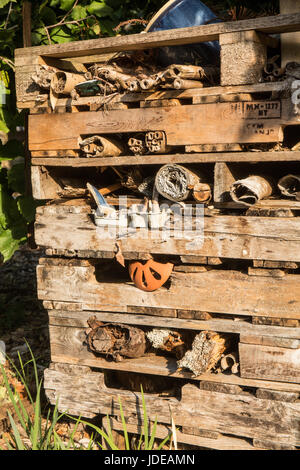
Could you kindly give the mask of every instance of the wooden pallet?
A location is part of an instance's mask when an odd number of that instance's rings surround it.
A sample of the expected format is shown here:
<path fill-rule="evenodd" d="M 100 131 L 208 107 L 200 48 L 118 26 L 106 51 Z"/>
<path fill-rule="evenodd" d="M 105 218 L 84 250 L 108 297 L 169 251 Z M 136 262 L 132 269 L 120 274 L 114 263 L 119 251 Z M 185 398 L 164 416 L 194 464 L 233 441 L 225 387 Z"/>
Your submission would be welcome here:
<path fill-rule="evenodd" d="M 258 170 L 265 174 L 271 169 L 278 176 L 297 171 L 300 152 L 285 144 L 289 126 L 299 126 L 299 119 L 292 102 L 292 79 L 269 83 L 258 83 L 267 51 L 279 46 L 278 41 L 268 35 L 300 31 L 300 13 L 189 28 L 16 50 L 16 83 L 18 107 L 30 109 L 28 147 L 31 153 L 33 197 L 49 203 L 37 210 L 35 237 L 37 244 L 46 249 L 47 258 L 42 258 L 37 268 L 38 294 L 49 314 L 52 365 L 45 372 L 45 390 L 50 403 L 55 404 L 58 398 L 60 411 L 89 418 L 108 415 L 112 429 L 118 433 L 122 428 L 118 400 L 121 396 L 129 432 L 135 435 L 140 432 L 142 421 L 141 395 L 138 390 L 125 386 L 121 378 L 133 374 L 137 379 L 166 385 L 166 391 L 145 394 L 151 423 L 158 416 L 158 436 L 163 439 L 170 430 L 171 414 L 177 426 L 177 442 L 201 448 L 224 450 L 295 449 L 300 447 L 299 423 L 300 353 L 299 201 L 283 199 L 277 194 L 249 209 L 230 200 L 229 191 L 233 182 Z M 143 230 L 106 237 L 103 229 L 94 225 L 91 204 L 87 198 L 86 183 L 109 167 L 116 172 L 140 166 L 146 174 L 168 163 L 177 163 L 206 171 L 214 188 L 212 201 L 201 210 L 201 228 L 180 239 L 175 230 L 164 240 L 162 231 L 153 232 L 147 239 Z M 35 87 L 32 76 L 38 65 L 47 65 L 66 70 L 82 70 L 95 62 L 104 63 L 118 52 L 142 50 L 172 45 L 191 44 L 219 39 L 221 46 L 221 85 L 180 91 L 170 90 L 139 93 L 122 93 L 110 100 L 102 96 L 71 98 L 59 97 L 53 111 L 48 95 Z M 180 370 L 174 357 L 151 353 L 139 358 L 116 362 L 88 350 L 85 340 L 88 321 L 93 315 L 101 322 L 134 326 L 147 330 L 155 328 L 170 329 L 195 335 L 202 331 L 216 332 L 232 338 L 240 367 L 238 374 L 207 372 L 197 377 L 187 370 Z M 118 157 L 86 158 L 81 154 L 78 138 L 94 134 L 109 136 L 149 131 L 158 130 L 165 132 L 170 152 L 165 154 L 131 155 L 127 149 Z M 145 292 L 136 288 L 123 268 L 113 259 L 121 252 L 125 261 L 154 259 L 172 261 L 174 267 L 169 283 L 154 292 Z M 129 207 L 142 199 L 133 194 L 123 204 Z M 119 202 L 114 192 L 107 197 L 108 203 L 117 207 Z M 232 69 L 233 57 L 242 57 L 240 68 Z M 196 204 L 188 200 L 195 222 Z M 251 67 L 253 72 L 249 81 L 245 78 Z M 259 60 L 251 64 L 253 55 Z"/>
<path fill-rule="evenodd" d="M 251 449 L 252 447 L 267 448 L 295 449 L 299 444 L 299 431 L 297 423 L 299 416 L 299 407 L 297 403 L 288 401 L 292 397 L 288 394 L 278 393 L 276 399 L 272 393 L 256 391 L 251 393 L 239 387 L 226 386 L 218 387 L 204 381 L 198 386 L 186 383 L 181 389 L 181 398 L 163 397 L 156 394 L 145 394 L 149 418 L 151 422 L 159 415 L 159 423 L 165 427 L 159 429 L 159 435 L 169 427 L 172 416 L 179 431 L 179 441 L 198 446 L 215 449 Z M 120 397 L 129 424 L 135 423 L 129 428 L 132 433 L 137 433 L 141 425 L 142 419 L 141 395 L 137 392 L 108 388 L 105 383 L 105 373 L 92 371 L 88 367 L 54 363 L 45 372 L 45 389 L 48 397 L 53 405 L 59 396 L 60 409 L 76 415 L 91 417 L 99 414 L 112 416 L 115 429 L 121 429 L 120 422 L 113 417 L 120 417 L 118 397 Z M 193 429 L 186 425 L 192 421 Z"/>

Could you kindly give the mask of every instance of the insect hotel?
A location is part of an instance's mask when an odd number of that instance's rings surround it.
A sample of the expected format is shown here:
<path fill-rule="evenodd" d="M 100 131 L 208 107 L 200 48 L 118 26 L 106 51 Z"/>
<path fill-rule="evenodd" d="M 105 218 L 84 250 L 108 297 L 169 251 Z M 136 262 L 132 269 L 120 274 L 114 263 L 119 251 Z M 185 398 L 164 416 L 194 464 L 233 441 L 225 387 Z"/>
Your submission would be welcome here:
<path fill-rule="evenodd" d="M 46 253 L 37 267 L 38 295 L 49 314 L 51 364 L 45 372 L 44 387 L 52 405 L 59 399 L 59 410 L 87 418 L 108 417 L 113 431 L 122 431 L 118 396 L 122 403 L 130 434 L 139 434 L 143 419 L 141 385 L 151 422 L 158 418 L 157 437 L 163 439 L 170 431 L 173 418 L 179 444 L 217 450 L 294 449 L 300 446 L 300 179 L 299 96 L 300 64 L 289 56 L 288 37 L 300 34 L 300 12 L 232 22 L 219 22 L 179 29 L 150 30 L 146 33 L 16 50 L 16 80 L 18 108 L 28 110 L 28 149 L 30 153 L 32 190 L 34 198 L 45 202 L 36 212 L 35 241 Z"/>

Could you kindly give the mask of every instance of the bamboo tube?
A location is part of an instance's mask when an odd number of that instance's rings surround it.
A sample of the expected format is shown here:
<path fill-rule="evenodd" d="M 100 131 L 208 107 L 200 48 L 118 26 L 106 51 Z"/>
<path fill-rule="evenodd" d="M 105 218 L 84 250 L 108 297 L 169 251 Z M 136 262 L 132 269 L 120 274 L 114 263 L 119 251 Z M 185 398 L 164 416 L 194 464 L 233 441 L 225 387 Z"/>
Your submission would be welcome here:
<path fill-rule="evenodd" d="M 220 363 L 221 367 L 222 370 L 225 371 L 229 369 L 231 372 L 235 374 L 238 373 L 239 362 L 238 361 L 238 357 L 236 353 L 231 353 L 233 354 L 228 354 L 223 356 L 221 359 Z"/>
<path fill-rule="evenodd" d="M 283 195 L 286 196 L 296 198 L 298 199 L 300 195 L 300 175 L 290 175 L 292 174 L 285 176 L 279 180 L 278 185 L 278 187 Z"/>
<path fill-rule="evenodd" d="M 55 92 L 53 93 L 59 94 L 70 95 L 72 90 L 74 89 L 76 85 L 84 81 L 84 75 L 65 72 L 60 71 L 53 74 L 51 81 L 51 89 Z"/>
<path fill-rule="evenodd" d="M 182 166 L 175 164 L 167 164 L 162 167 L 157 173 L 155 179 L 155 185 L 157 190 L 160 195 L 174 202 L 178 202 L 186 200 L 191 196 L 193 187 L 200 182 L 200 177 L 196 174 L 190 170 Z"/>
<path fill-rule="evenodd" d="M 80 150 L 84 153 L 86 157 L 101 157 L 118 156 L 124 153 L 124 148 L 123 144 L 115 139 L 109 139 L 105 137 L 99 136 L 92 136 L 79 142 Z"/>
<path fill-rule="evenodd" d="M 136 134 L 135 136 L 130 138 L 128 141 L 128 146 L 131 151 L 135 154 L 138 155 L 142 155 L 146 154 L 148 150 L 146 145 L 145 142 L 145 138 L 144 134 Z"/>
<path fill-rule="evenodd" d="M 270 180 L 260 176 L 249 176 L 251 177 L 234 182 L 230 189 L 230 193 L 233 201 L 243 204 L 247 206 L 251 206 L 255 204 L 260 200 L 267 198 L 271 196 L 273 192 L 273 186 Z"/>
<path fill-rule="evenodd" d="M 138 81 L 139 85 L 142 90 L 149 90 L 153 88 L 158 85 L 158 81 L 150 77 L 147 78 L 145 78 Z"/>
<path fill-rule="evenodd" d="M 180 78 L 176 78 L 173 82 L 173 87 L 176 89 L 180 89 L 185 90 L 183 89 L 202 88 L 204 86 L 202 82 L 195 80 L 185 80 Z"/>
<path fill-rule="evenodd" d="M 172 75 L 172 73 L 177 77 L 182 79 L 195 80 L 199 80 L 208 79 L 209 81 L 215 78 L 219 75 L 219 68 L 211 66 L 203 67 L 199 66 L 187 65 L 171 65 L 171 72 L 169 72 L 169 75 Z"/>
<path fill-rule="evenodd" d="M 167 142 L 165 133 L 161 131 L 150 131 L 146 133 L 145 140 L 146 145 L 148 149 L 151 153 L 161 153 L 163 154 L 169 152 L 171 149 L 171 147 L 167 145 Z"/>

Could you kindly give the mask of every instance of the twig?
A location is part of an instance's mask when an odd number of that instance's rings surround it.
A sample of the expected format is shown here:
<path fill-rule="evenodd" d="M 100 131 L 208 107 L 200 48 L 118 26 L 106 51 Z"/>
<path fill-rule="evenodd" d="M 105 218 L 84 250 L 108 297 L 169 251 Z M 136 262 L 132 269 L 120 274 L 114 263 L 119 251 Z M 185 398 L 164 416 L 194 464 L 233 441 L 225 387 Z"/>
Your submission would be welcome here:
<path fill-rule="evenodd" d="M 114 28 L 114 31 L 118 31 L 121 27 L 134 23 L 147 25 L 148 23 L 148 21 L 147 20 L 137 19 L 133 19 L 129 20 L 119 23 L 119 25 Z"/>
<path fill-rule="evenodd" d="M 71 8 L 62 19 L 60 23 L 57 25 L 64 23 L 65 20 L 70 14 L 77 5 L 79 0 L 76 0 L 74 4 Z"/>
<path fill-rule="evenodd" d="M 51 43 L 51 38 L 48 30 L 59 26 L 63 26 L 67 24 L 77 24 L 79 27 L 80 25 L 79 23 L 86 20 L 87 19 L 92 17 L 95 18 L 95 16 L 94 15 L 90 15 L 86 17 L 85 18 L 77 20 L 67 21 L 63 23 L 60 22 L 56 24 L 47 26 L 44 26 L 44 28 L 46 32 L 48 39 L 50 45 Z"/>
<path fill-rule="evenodd" d="M 14 70 L 15 70 L 15 67 L 14 62 L 7 58 L 0 56 L 0 60 L 6 63 Z"/>
<path fill-rule="evenodd" d="M 10 2 L 9 9 L 6 20 L 4 25 L 4 29 L 6 29 L 8 24 L 9 19 L 12 9 L 12 2 Z"/>

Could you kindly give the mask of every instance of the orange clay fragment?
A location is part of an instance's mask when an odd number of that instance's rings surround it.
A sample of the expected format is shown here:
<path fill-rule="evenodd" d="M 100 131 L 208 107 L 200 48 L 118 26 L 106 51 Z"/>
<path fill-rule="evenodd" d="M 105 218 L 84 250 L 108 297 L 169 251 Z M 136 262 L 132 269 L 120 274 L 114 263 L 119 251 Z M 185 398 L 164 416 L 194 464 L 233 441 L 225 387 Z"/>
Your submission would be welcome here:
<path fill-rule="evenodd" d="M 162 263 L 156 262 L 151 259 L 144 264 L 141 262 L 134 262 L 130 263 L 129 268 L 129 274 L 132 280 L 137 287 L 142 290 L 150 292 L 159 289 L 169 278 L 173 269 L 174 264 L 170 263 Z"/>

